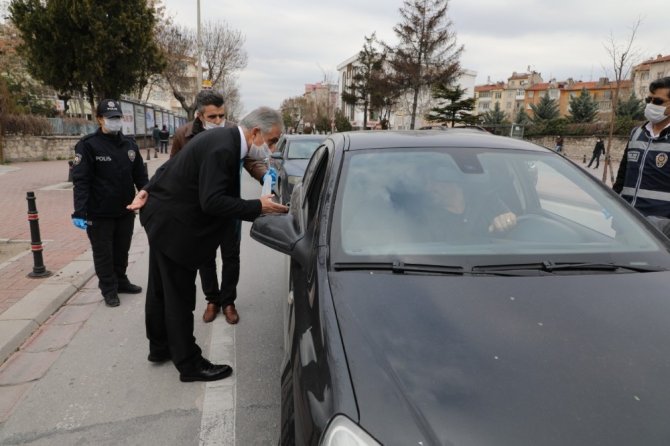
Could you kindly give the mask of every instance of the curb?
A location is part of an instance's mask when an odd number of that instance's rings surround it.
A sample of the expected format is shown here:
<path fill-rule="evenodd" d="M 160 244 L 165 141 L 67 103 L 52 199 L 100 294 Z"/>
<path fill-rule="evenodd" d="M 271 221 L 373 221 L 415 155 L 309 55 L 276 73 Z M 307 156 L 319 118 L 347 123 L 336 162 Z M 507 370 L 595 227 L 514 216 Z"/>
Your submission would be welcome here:
<path fill-rule="evenodd" d="M 80 290 L 95 274 L 91 250 L 89 249 L 29 293 L 0 315 L 0 364 L 4 363 L 28 338 L 66 302 Z"/>

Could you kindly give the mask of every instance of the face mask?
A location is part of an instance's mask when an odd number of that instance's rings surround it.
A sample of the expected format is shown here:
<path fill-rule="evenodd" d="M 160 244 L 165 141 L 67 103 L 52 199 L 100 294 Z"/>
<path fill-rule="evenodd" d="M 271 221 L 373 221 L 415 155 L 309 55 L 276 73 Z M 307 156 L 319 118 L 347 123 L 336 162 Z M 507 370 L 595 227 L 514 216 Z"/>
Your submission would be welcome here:
<path fill-rule="evenodd" d="M 225 125 L 225 120 L 218 124 L 219 125 L 209 122 L 210 121 L 205 121 L 203 125 L 203 128 L 206 130 L 222 127 L 226 126 Z"/>
<path fill-rule="evenodd" d="M 264 160 L 270 157 L 271 153 L 266 142 L 259 146 L 252 143 L 249 151 L 248 155 L 251 159 L 258 160 Z"/>
<path fill-rule="evenodd" d="M 645 106 L 644 114 L 645 118 L 651 122 L 652 124 L 656 124 L 670 117 L 665 114 L 666 107 L 650 103 Z"/>
<path fill-rule="evenodd" d="M 104 126 L 107 131 L 111 133 L 117 133 L 122 130 L 122 121 L 121 119 L 117 119 L 103 118 Z"/>

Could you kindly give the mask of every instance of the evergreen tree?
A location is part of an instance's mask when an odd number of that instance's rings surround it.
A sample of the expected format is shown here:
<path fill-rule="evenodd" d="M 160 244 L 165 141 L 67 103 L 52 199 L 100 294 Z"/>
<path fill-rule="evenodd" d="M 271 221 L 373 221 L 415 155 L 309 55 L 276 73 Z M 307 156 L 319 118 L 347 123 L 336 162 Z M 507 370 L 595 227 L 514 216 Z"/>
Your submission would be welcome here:
<path fill-rule="evenodd" d="M 452 87 L 445 84 L 439 84 L 432 89 L 432 97 L 438 100 L 441 105 L 432 108 L 425 117 L 428 121 L 444 123 L 450 122 L 452 127 L 457 122 L 472 122 L 472 110 L 474 110 L 475 102 L 474 98 L 468 98 L 462 99 L 466 91 L 458 86 Z"/>
<path fill-rule="evenodd" d="M 531 104 L 530 107 L 534 114 L 531 122 L 538 123 L 553 120 L 559 118 L 559 107 L 556 100 L 550 98 L 547 91 L 538 104 Z"/>
<path fill-rule="evenodd" d="M 394 72 L 398 77 L 398 83 L 402 91 L 411 94 L 410 128 L 414 130 L 419 96 L 422 89 L 441 83 L 445 85 L 452 83 L 460 70 L 459 60 L 463 47 L 457 45 L 455 32 L 452 31 L 452 21 L 447 17 L 448 0 L 404 0 L 400 13 L 402 21 L 393 28 L 399 42 L 393 49 L 386 45 L 391 55 L 389 60 Z"/>
<path fill-rule="evenodd" d="M 570 98 L 570 113 L 572 122 L 579 123 L 590 123 L 594 121 L 598 114 L 598 105 L 591 95 L 587 92 L 586 88 L 582 88 L 580 95 L 576 96 Z"/>
<path fill-rule="evenodd" d="M 505 112 L 501 110 L 498 102 L 496 102 L 493 110 L 489 110 L 481 116 L 482 123 L 487 126 L 500 126 L 505 124 L 509 124 Z"/>
<path fill-rule="evenodd" d="M 515 116 L 514 123 L 522 125 L 526 125 L 530 123 L 531 121 L 523 106 L 518 108 L 518 110 Z"/>
<path fill-rule="evenodd" d="M 632 92 L 628 99 L 619 101 L 617 105 L 616 112 L 616 117 L 626 117 L 632 120 L 644 120 L 644 102 L 636 96 L 634 92 Z"/>
<path fill-rule="evenodd" d="M 335 113 L 335 126 L 337 131 L 339 132 L 352 131 L 352 126 L 348 118 L 338 109 Z"/>
<path fill-rule="evenodd" d="M 9 5 L 10 20 L 20 32 L 23 43 L 19 49 L 26 60 L 28 70 L 32 76 L 67 96 L 74 92 L 84 93 L 89 99 L 92 109 L 95 110 L 95 101 L 105 98 L 119 98 L 121 94 L 131 91 L 146 82 L 148 74 L 160 72 L 165 63 L 154 39 L 156 20 L 155 9 L 145 0 L 130 0 L 102 2 L 91 0 L 12 0 Z"/>
<path fill-rule="evenodd" d="M 382 69 L 385 57 L 385 54 L 378 51 L 375 47 L 376 37 L 374 32 L 370 37 L 365 36 L 365 42 L 363 48 L 359 53 L 357 63 L 354 67 L 354 73 L 352 77 L 352 82 L 348 87 L 348 91 L 343 92 L 341 97 L 343 102 L 356 106 L 362 106 L 363 110 L 363 130 L 367 130 L 367 120 L 371 103 L 372 97 L 375 92 L 375 79 Z"/>

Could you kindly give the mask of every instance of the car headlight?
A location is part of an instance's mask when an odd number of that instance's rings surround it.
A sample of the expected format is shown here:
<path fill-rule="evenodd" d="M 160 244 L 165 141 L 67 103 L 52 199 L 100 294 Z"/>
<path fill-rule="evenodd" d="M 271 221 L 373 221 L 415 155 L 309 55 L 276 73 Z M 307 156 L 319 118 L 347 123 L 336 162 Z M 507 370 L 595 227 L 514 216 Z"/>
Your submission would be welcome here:
<path fill-rule="evenodd" d="M 294 185 L 300 182 L 302 178 L 303 177 L 295 176 L 288 176 L 288 182 L 290 185 Z"/>
<path fill-rule="evenodd" d="M 342 415 L 337 415 L 329 424 L 326 430 L 321 443 L 322 446 L 380 446 L 382 445 L 360 427 L 348 418 Z"/>

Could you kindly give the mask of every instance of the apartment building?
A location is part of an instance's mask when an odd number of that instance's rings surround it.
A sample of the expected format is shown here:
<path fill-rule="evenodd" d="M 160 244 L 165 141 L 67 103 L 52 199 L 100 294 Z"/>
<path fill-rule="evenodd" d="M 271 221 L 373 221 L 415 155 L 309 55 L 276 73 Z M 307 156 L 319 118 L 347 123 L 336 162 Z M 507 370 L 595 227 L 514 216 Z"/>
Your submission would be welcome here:
<path fill-rule="evenodd" d="M 647 97 L 649 90 L 649 84 L 655 80 L 663 77 L 670 76 L 670 55 L 663 56 L 659 54 L 654 58 L 649 59 L 633 67 L 633 89 L 637 97 L 642 98 Z"/>

